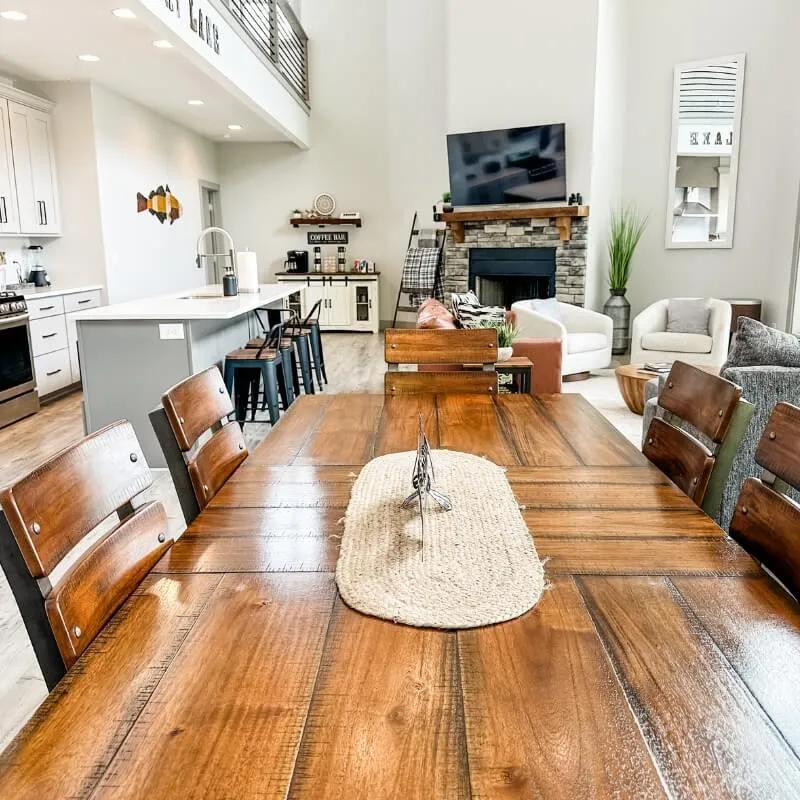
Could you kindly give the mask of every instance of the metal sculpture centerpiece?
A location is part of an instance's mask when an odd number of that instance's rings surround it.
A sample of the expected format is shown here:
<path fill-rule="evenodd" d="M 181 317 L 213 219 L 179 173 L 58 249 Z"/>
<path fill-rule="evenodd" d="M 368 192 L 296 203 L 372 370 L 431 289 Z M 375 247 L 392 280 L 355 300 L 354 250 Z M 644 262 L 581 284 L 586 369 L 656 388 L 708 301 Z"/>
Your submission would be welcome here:
<path fill-rule="evenodd" d="M 422 414 L 420 414 L 417 453 L 413 469 L 412 482 L 414 491 L 402 504 L 402 508 L 407 509 L 417 500 L 419 508 L 422 540 L 424 545 L 425 519 L 425 497 L 430 496 L 442 510 L 449 511 L 453 508 L 452 503 L 448 497 L 433 488 L 435 476 L 430 447 L 425 431 Z"/>

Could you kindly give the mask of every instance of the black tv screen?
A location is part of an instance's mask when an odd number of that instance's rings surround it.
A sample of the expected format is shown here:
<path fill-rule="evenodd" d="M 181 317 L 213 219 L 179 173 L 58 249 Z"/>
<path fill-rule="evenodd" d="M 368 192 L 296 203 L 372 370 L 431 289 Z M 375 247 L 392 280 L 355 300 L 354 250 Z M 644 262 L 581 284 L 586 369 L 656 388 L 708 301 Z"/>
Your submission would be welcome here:
<path fill-rule="evenodd" d="M 447 142 L 450 177 L 451 201 L 455 206 L 527 203 L 549 201 L 565 201 L 567 197 L 566 178 L 565 125 L 561 123 L 508 129 L 448 135 Z"/>

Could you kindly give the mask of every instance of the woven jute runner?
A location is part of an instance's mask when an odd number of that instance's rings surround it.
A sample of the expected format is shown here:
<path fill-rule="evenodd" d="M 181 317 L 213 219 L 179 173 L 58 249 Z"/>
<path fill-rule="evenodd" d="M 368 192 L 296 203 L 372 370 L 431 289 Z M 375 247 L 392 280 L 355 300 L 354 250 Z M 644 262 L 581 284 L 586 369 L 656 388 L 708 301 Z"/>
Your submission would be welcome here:
<path fill-rule="evenodd" d="M 412 492 L 411 478 L 416 452 L 407 452 L 378 457 L 364 466 L 352 490 L 336 572 L 337 585 L 344 601 L 351 607 L 366 614 L 414 626 L 452 629 L 478 627 L 516 618 L 535 606 L 544 588 L 543 568 L 504 471 L 490 461 L 467 454 L 437 449 L 431 454 L 437 477 L 435 487 L 452 499 L 453 511 L 441 511 L 431 499 L 426 500 L 425 528 L 422 536 L 418 504 L 403 510 L 400 503 Z"/>

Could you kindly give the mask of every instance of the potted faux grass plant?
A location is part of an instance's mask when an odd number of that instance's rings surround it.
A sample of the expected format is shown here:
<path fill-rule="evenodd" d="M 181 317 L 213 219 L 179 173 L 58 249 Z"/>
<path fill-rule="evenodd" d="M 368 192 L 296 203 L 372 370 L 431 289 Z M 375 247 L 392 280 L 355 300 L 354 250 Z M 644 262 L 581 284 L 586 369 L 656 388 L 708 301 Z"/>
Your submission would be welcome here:
<path fill-rule="evenodd" d="M 512 357 L 513 353 L 513 343 L 519 333 L 512 323 L 507 321 L 493 320 L 483 320 L 480 326 L 486 328 L 493 328 L 497 331 L 498 345 L 498 361 L 505 361 Z"/>
<path fill-rule="evenodd" d="M 636 248 L 642 236 L 647 223 L 647 217 L 640 215 L 635 208 L 628 207 L 612 210 L 608 239 L 608 253 L 609 259 L 608 278 L 610 297 L 604 307 L 604 313 L 614 321 L 612 354 L 624 354 L 628 350 L 630 319 L 630 304 L 625 296 L 631 272 L 632 260 Z"/>

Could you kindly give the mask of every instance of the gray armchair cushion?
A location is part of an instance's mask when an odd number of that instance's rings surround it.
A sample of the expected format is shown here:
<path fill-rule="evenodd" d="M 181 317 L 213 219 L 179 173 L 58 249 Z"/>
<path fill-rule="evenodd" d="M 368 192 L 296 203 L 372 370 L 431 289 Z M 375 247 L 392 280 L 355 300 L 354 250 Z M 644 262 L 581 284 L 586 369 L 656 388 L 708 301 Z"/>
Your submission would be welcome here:
<path fill-rule="evenodd" d="M 669 300 L 667 310 L 667 321 L 666 332 L 671 333 L 679 333 L 709 335 L 709 320 L 711 312 L 711 305 L 709 299 L 677 298 Z"/>
<path fill-rule="evenodd" d="M 730 368 L 760 366 L 800 367 L 800 339 L 792 334 L 776 330 L 750 318 L 740 317 L 734 342 L 722 372 Z"/>

